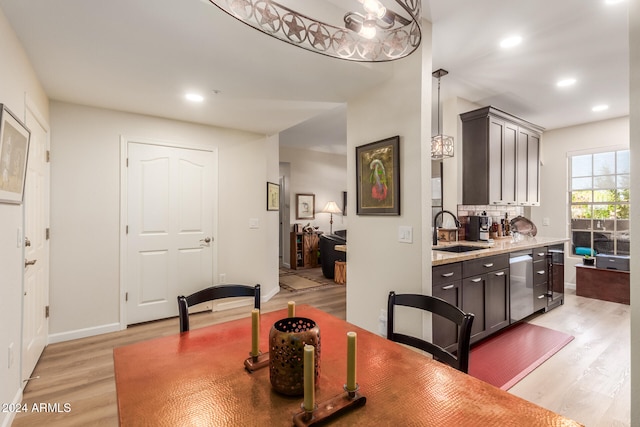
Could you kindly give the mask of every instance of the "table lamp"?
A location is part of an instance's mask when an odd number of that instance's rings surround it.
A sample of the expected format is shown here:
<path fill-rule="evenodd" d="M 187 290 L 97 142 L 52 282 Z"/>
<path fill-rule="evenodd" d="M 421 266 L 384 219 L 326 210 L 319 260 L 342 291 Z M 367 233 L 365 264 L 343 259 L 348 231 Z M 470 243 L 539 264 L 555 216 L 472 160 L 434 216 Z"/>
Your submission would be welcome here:
<path fill-rule="evenodd" d="M 329 201 L 325 206 L 323 210 L 321 211 L 324 213 L 329 213 L 331 214 L 330 221 L 330 234 L 332 234 L 333 214 L 338 214 L 342 213 L 342 211 L 337 205 L 334 201 Z"/>

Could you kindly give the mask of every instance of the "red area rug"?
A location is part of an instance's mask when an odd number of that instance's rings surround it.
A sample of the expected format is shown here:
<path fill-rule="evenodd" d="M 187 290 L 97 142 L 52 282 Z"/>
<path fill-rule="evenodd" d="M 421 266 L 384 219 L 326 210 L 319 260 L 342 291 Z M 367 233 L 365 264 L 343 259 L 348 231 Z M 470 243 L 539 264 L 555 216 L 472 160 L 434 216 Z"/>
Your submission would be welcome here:
<path fill-rule="evenodd" d="M 469 367 L 469 374 L 504 390 L 509 389 L 574 339 L 573 336 L 543 327 L 527 323 L 520 323 L 505 330 L 473 347 L 471 351 Z"/>

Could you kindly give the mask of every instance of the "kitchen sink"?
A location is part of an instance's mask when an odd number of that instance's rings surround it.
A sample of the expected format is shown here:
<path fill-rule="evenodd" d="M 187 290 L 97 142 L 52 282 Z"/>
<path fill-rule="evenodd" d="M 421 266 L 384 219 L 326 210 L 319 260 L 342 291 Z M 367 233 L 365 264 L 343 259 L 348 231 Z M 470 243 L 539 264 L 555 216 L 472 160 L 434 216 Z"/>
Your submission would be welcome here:
<path fill-rule="evenodd" d="M 484 247 L 470 246 L 460 245 L 456 245 L 454 246 L 434 247 L 431 249 L 438 251 L 443 251 L 447 252 L 460 253 L 473 251 L 485 249 L 488 249 Z"/>

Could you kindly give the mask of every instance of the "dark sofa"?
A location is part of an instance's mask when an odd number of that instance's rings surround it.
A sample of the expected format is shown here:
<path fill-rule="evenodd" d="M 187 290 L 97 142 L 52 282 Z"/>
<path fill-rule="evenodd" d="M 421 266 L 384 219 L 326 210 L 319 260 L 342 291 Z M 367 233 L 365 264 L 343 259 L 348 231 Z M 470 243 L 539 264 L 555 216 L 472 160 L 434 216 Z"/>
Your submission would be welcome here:
<path fill-rule="evenodd" d="M 344 233 L 344 237 L 338 235 L 339 231 L 336 231 L 336 234 L 321 234 L 319 240 L 319 247 L 322 271 L 324 276 L 329 279 L 333 279 L 335 271 L 335 261 L 346 261 L 346 253 L 334 249 L 335 245 L 346 245 L 346 230 L 342 230 Z"/>

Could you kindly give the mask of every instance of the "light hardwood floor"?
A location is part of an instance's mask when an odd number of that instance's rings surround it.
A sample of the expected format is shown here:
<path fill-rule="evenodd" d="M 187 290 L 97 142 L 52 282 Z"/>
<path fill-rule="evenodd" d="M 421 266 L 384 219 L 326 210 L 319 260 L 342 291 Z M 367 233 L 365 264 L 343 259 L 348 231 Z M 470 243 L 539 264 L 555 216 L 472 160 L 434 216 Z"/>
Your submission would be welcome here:
<path fill-rule="evenodd" d="M 569 333 L 576 337 L 572 342 L 509 391 L 514 394 L 574 419 L 588 426 L 630 426 L 629 331 L 629 306 L 578 297 L 570 290 L 564 306 L 529 320 L 533 323 Z M 14 423 L 14 427 L 25 426 L 69 427 L 74 426 L 118 426 L 112 355 L 113 348 L 143 340 L 176 333 L 179 329 L 178 320 L 174 318 L 131 327 L 124 331 L 51 345 L 47 347 L 34 373 L 40 379 L 32 380 L 25 390 L 23 402 L 30 406 L 34 403 L 70 403 L 70 413 L 35 413 L 19 414 Z M 263 310 L 270 311 L 286 307 L 286 301 L 293 299 L 299 304 L 310 304 L 343 319 L 346 314 L 345 287 L 329 287 L 297 292 L 281 292 L 263 306 Z M 192 324 L 194 328 L 247 316 L 246 307 L 221 313 L 205 313 L 192 316 Z"/>

